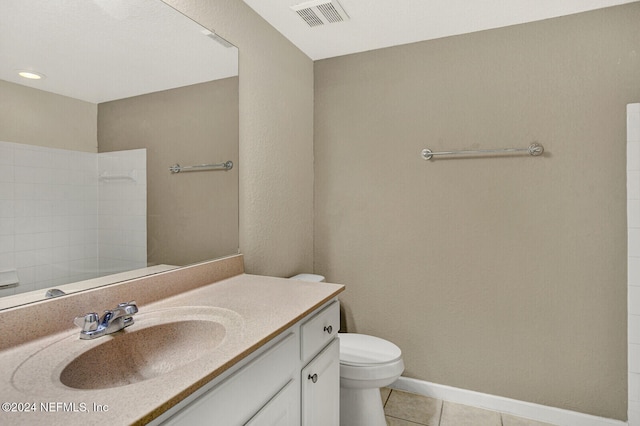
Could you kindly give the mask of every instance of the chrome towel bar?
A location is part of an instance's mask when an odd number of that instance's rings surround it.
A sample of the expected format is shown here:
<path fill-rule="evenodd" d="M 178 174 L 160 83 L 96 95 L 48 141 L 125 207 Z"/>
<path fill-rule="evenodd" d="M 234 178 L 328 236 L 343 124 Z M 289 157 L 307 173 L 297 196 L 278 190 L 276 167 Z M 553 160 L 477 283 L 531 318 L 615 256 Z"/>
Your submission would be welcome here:
<path fill-rule="evenodd" d="M 226 162 L 214 164 L 206 164 L 190 166 L 181 166 L 178 164 L 172 165 L 169 169 L 172 173 L 176 173 L 192 171 L 220 170 L 229 170 L 233 168 L 233 161 L 226 161 Z"/>
<path fill-rule="evenodd" d="M 450 151 L 432 152 L 430 149 L 426 148 L 421 151 L 422 158 L 429 161 L 433 156 L 450 155 L 471 155 L 494 154 L 498 154 L 527 153 L 532 156 L 541 156 L 544 152 L 544 147 L 535 141 L 526 148 L 513 148 L 497 149 L 475 150 Z"/>

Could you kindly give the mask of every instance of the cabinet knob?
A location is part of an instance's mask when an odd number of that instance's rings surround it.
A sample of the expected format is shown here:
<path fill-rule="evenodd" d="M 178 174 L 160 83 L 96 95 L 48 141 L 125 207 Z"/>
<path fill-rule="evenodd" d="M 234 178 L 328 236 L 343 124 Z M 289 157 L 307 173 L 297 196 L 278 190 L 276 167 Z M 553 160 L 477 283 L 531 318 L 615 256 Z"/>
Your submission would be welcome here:
<path fill-rule="evenodd" d="M 331 334 L 333 329 L 331 325 L 324 327 L 324 331 L 325 331 L 329 334 Z"/>
<path fill-rule="evenodd" d="M 317 374 L 312 374 L 314 375 L 309 374 L 308 376 L 308 380 L 310 380 L 314 383 L 316 383 L 318 379 L 318 378 Z"/>

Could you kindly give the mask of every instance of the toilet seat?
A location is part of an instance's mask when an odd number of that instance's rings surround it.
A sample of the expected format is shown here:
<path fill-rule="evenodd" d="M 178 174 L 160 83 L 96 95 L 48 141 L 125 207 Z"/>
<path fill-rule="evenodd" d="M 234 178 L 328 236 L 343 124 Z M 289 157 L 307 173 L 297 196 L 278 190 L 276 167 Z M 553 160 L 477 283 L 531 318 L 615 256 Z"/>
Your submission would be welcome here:
<path fill-rule="evenodd" d="M 340 364 L 350 366 L 356 367 L 379 366 L 383 364 L 387 364 L 396 363 L 401 357 L 401 351 L 399 347 L 392 343 L 383 339 L 373 336 L 354 333 L 339 333 L 338 336 L 340 340 Z"/>

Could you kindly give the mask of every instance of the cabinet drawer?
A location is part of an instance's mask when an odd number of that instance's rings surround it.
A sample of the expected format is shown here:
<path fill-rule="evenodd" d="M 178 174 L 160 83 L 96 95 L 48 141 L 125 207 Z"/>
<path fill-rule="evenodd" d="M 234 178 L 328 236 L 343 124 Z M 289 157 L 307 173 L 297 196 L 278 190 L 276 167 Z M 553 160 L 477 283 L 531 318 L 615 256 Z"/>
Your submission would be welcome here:
<path fill-rule="evenodd" d="M 340 315 L 339 302 L 335 301 L 312 317 L 301 326 L 301 358 L 303 362 L 306 362 L 331 341 L 337 333 L 340 325 Z"/>

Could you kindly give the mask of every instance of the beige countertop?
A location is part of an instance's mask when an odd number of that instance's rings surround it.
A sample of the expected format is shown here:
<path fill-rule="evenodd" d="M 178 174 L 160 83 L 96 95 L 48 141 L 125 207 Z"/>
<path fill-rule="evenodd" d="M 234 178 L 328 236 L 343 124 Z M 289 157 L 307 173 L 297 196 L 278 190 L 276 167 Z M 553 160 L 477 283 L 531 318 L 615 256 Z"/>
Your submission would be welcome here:
<path fill-rule="evenodd" d="M 9 408 L 19 412 L 7 412 L 5 404 L 0 412 L 0 424 L 146 424 L 225 371 L 342 291 L 344 286 L 336 284 L 312 283 L 269 277 L 240 274 L 145 305 L 139 304 L 139 312 L 134 317 L 135 323 L 121 332 L 93 340 L 79 340 L 79 329 L 68 329 L 5 349 L 0 352 L 0 387 L 1 403 L 14 403 Z M 117 339 L 126 333 L 136 332 L 162 316 L 164 312 L 176 312 L 175 307 L 194 307 L 196 313 L 212 308 L 232 311 L 238 328 L 225 336 L 225 342 L 216 349 L 165 374 L 129 385 L 95 390 L 80 390 L 65 386 L 59 380 L 59 371 L 81 352 L 101 343 L 101 339 Z M 110 359 L 103 359 L 99 362 L 107 372 L 110 367 Z M 44 348 L 55 356 L 42 357 Z M 71 322 L 73 318 L 59 320 Z"/>

